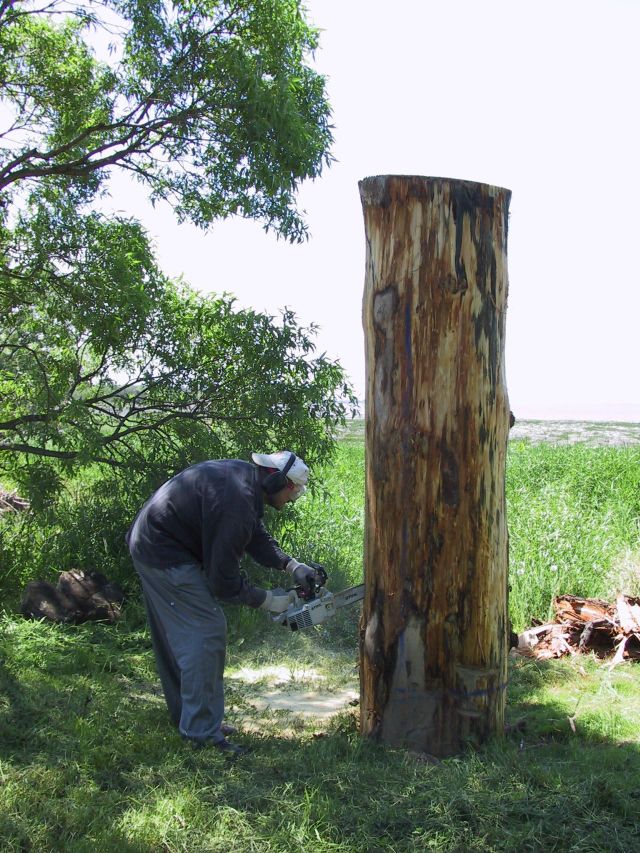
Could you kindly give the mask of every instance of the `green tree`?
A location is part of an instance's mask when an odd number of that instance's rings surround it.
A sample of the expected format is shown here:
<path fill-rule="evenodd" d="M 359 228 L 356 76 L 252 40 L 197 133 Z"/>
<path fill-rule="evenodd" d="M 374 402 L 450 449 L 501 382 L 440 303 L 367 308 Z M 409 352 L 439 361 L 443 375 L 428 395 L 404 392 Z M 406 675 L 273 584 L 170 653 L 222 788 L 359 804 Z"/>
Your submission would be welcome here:
<path fill-rule="evenodd" d="M 50 304 L 44 300 L 33 311 L 15 312 L 16 330 L 9 329 L 4 344 L 12 365 L 0 375 L 2 468 L 39 503 L 59 488 L 61 478 L 84 465 L 99 463 L 121 473 L 132 488 L 153 485 L 191 462 L 207 456 L 248 455 L 252 449 L 293 444 L 311 462 L 322 462 L 331 455 L 331 435 L 335 424 L 343 419 L 346 404 L 355 403 L 340 364 L 314 352 L 313 330 L 301 327 L 292 313 L 285 310 L 278 322 L 268 315 L 249 310 L 235 310 L 232 296 L 206 297 L 166 282 L 140 329 L 139 318 L 124 301 L 120 317 L 106 319 L 99 334 L 78 330 L 76 319 L 46 312 Z M 109 327 L 120 319 L 123 325 L 115 331 Z"/>
<path fill-rule="evenodd" d="M 0 468 L 41 498 L 54 489 L 66 471 L 97 463 L 158 478 L 201 456 L 245 452 L 262 444 L 293 444 L 312 461 L 327 458 L 333 425 L 343 417 L 352 395 L 340 365 L 313 353 L 313 329 L 301 329 L 289 311 L 278 322 L 256 312 L 235 310 L 231 297 L 201 297 L 168 281 L 158 268 L 142 225 L 124 217 L 104 217 L 97 205 L 113 168 L 124 169 L 147 186 L 152 200 L 167 200 L 178 216 L 204 227 L 231 213 L 253 218 L 287 239 L 301 240 L 307 231 L 294 199 L 301 179 L 318 176 L 330 157 L 331 132 L 323 79 L 305 63 L 318 38 L 305 21 L 298 0 L 258 0 L 254 2 L 111 0 L 94 4 L 0 2 L 0 95 L 8 122 L 0 138 L 0 307 L 3 315 L 0 344 Z M 97 36 L 113 40 L 105 59 L 97 58 L 89 42 Z"/>
<path fill-rule="evenodd" d="M 55 0 L 39 4 L 0 0 L 0 95 L 14 121 L 2 132 L 3 156 L 0 165 L 0 193 L 33 180 L 66 178 L 79 200 L 95 195 L 108 168 L 126 169 L 149 188 L 152 198 L 169 200 L 178 217 L 204 226 L 231 213 L 262 220 L 266 226 L 292 239 L 301 239 L 306 229 L 294 201 L 301 180 L 318 176 L 330 157 L 331 132 L 323 79 L 305 63 L 308 55 L 317 45 L 317 33 L 304 20 L 299 0 L 110 0 L 81 4 Z M 103 38 L 111 37 L 112 61 L 98 61 L 86 38 L 97 30 Z"/>

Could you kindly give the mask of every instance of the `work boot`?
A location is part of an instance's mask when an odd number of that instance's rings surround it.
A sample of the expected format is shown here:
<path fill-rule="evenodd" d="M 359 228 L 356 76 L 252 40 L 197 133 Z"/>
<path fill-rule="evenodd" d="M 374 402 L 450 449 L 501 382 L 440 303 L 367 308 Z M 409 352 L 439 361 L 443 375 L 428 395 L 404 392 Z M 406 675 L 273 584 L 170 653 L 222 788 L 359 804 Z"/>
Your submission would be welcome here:
<path fill-rule="evenodd" d="M 238 757 L 247 753 L 250 752 L 250 747 L 237 745 L 225 739 L 212 743 L 212 746 L 226 755 L 230 757 Z"/>
<path fill-rule="evenodd" d="M 237 728 L 231 725 L 226 723 L 222 723 L 220 727 L 221 733 L 226 737 L 236 734 L 238 730 Z"/>
<path fill-rule="evenodd" d="M 194 750 L 208 749 L 213 748 L 221 752 L 230 757 L 237 757 L 245 754 L 250 751 L 250 747 L 244 747 L 233 743 L 223 738 L 219 741 L 207 740 L 200 740 L 190 739 L 189 742 Z"/>

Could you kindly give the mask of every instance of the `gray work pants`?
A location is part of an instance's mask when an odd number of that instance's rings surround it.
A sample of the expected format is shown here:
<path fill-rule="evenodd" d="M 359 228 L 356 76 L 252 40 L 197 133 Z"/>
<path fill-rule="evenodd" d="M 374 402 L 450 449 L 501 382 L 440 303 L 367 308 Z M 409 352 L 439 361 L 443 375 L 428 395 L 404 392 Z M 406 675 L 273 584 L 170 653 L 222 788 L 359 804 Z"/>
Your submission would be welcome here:
<path fill-rule="evenodd" d="M 224 739 L 220 729 L 224 713 L 223 677 L 226 645 L 226 619 L 220 606 L 211 593 L 199 564 L 195 563 L 185 564 L 166 569 L 148 567 L 133 560 L 136 570 L 141 580 L 156 663 L 169 712 L 174 723 L 184 737 L 197 741 L 220 741 Z"/>

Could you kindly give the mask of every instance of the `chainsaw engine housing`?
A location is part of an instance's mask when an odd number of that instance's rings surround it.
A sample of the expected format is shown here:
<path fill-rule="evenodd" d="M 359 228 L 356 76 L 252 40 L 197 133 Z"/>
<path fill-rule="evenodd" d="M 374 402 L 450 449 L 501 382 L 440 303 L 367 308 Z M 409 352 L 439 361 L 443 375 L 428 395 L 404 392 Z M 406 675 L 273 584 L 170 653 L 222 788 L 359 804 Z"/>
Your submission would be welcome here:
<path fill-rule="evenodd" d="M 286 623 L 292 631 L 307 628 L 324 622 L 334 614 L 333 597 L 332 593 L 325 590 L 322 596 L 297 607 L 291 608 L 285 613 Z"/>

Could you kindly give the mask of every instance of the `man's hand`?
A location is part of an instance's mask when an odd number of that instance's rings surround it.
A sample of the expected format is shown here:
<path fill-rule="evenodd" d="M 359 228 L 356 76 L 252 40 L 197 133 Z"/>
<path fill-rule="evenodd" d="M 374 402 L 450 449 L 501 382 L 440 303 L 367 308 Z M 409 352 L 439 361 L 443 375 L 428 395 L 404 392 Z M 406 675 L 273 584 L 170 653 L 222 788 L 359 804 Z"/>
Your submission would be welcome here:
<path fill-rule="evenodd" d="M 292 558 L 286 565 L 286 570 L 290 572 L 296 585 L 299 585 L 309 592 L 314 592 L 317 576 L 316 570 L 311 567 Z"/>
<path fill-rule="evenodd" d="M 260 605 L 260 609 L 264 609 L 274 614 L 280 614 L 287 610 L 290 604 L 294 602 L 296 598 L 294 591 L 285 591 L 278 588 L 271 590 L 266 590 L 266 597 L 264 602 Z"/>

